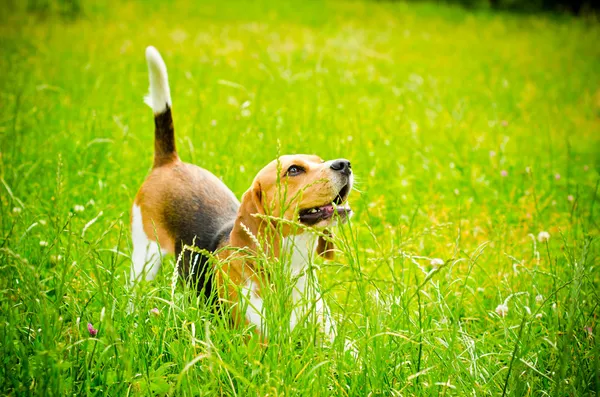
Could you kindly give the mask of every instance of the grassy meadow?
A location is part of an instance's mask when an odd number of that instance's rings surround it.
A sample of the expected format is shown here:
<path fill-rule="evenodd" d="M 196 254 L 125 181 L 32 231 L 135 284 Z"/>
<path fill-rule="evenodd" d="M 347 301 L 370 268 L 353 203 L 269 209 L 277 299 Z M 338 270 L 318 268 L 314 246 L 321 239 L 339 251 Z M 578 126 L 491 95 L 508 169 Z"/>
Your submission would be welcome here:
<path fill-rule="evenodd" d="M 397 396 L 596 396 L 600 387 L 599 267 L 600 93 L 600 24 L 593 18 L 495 13 L 427 3 L 347 1 L 209 2 L 156 1 L 83 3 L 77 15 L 63 15 L 60 1 L 40 10 L 13 1 L 0 4 L 0 395 Z M 267 348 L 257 342 L 249 328 L 233 329 L 181 283 L 172 284 L 175 258 L 167 256 L 157 280 L 128 288 L 131 247 L 128 210 L 153 161 L 153 113 L 142 101 L 149 84 L 143 50 L 153 44 L 162 54 L 169 70 L 178 151 L 182 159 L 213 171 L 239 196 L 248 188 L 256 172 L 280 153 L 315 153 L 324 158 L 350 158 L 358 182 L 349 199 L 356 216 L 336 234 L 337 259 L 319 262 L 324 295 L 338 323 L 339 336 L 333 344 L 324 343 L 310 322 L 290 333 L 282 319 L 289 308 L 282 304 L 267 321 L 273 331 Z M 358 356 L 344 351 L 344 338 L 353 341 Z M 134 300 L 136 312 L 127 314 L 128 301 Z"/>

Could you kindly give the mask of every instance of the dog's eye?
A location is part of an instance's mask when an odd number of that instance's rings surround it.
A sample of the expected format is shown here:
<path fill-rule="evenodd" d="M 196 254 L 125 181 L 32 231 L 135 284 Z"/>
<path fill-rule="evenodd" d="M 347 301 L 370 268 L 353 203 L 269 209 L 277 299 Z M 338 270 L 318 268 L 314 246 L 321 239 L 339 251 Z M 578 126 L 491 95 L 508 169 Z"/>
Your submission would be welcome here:
<path fill-rule="evenodd" d="M 303 167 L 297 165 L 293 165 L 289 167 L 286 173 L 287 176 L 295 176 L 299 175 L 305 171 Z"/>

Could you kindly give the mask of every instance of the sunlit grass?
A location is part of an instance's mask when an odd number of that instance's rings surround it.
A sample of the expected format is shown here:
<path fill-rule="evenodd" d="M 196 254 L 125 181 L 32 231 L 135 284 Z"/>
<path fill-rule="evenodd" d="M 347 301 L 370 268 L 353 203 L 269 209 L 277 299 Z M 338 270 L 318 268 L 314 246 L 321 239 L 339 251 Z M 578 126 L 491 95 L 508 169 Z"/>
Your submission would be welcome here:
<path fill-rule="evenodd" d="M 0 6 L 0 215 L 3 228 L 0 243 L 0 382 L 3 394 L 14 394 L 333 395 L 595 395 L 600 383 L 598 312 L 598 198 L 600 126 L 600 28 L 590 20 L 466 11 L 441 5 L 371 2 L 212 2 L 207 4 L 158 2 L 85 4 L 78 18 L 22 11 L 19 4 Z M 169 68 L 178 149 L 182 158 L 215 172 L 240 197 L 260 168 L 281 153 L 316 153 L 322 157 L 351 159 L 358 187 L 349 198 L 356 217 L 335 236 L 339 253 L 334 261 L 320 263 L 325 298 L 337 319 L 340 337 L 333 345 L 325 344 L 310 324 L 290 334 L 277 316 L 287 309 L 276 306 L 267 322 L 278 330 L 266 349 L 245 329 L 233 329 L 181 283 L 172 288 L 174 258 L 168 257 L 156 281 L 127 289 L 130 260 L 129 207 L 152 162 L 153 116 L 142 100 L 148 86 L 144 50 L 148 44 L 159 48 Z M 343 350 L 344 339 L 353 340 L 358 359 Z M 126 315 L 130 299 L 135 302 L 136 314 Z"/>

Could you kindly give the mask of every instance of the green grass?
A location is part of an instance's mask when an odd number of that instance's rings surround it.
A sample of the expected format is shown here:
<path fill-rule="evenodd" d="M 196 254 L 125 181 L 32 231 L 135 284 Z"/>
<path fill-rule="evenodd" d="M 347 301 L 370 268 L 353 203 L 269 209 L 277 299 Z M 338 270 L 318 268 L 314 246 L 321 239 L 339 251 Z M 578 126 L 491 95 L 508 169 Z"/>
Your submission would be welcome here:
<path fill-rule="evenodd" d="M 84 3 L 78 18 L 63 16 L 53 8 L 27 11 L 16 2 L 0 5 L 0 218 L 0 393 L 9 395 L 154 394 L 187 395 L 317 395 L 596 396 L 600 387 L 599 267 L 600 79 L 600 26 L 594 20 L 472 12 L 440 5 L 375 2 L 215 2 L 196 4 L 156 1 Z M 346 157 L 352 161 L 359 189 L 350 195 L 355 217 L 336 237 L 341 252 L 333 262 L 320 264 L 325 297 L 339 322 L 340 338 L 332 347 L 322 343 L 310 324 L 290 334 L 278 316 L 286 305 L 275 307 L 268 321 L 274 330 L 268 349 L 249 339 L 250 329 L 232 329 L 181 283 L 171 290 L 174 258 L 167 257 L 157 281 L 140 285 L 135 295 L 126 287 L 130 262 L 129 207 L 152 163 L 153 113 L 141 100 L 148 87 L 144 48 L 152 44 L 160 50 L 169 68 L 178 148 L 182 158 L 215 172 L 240 197 L 260 168 L 280 153 L 315 153 L 324 158 Z M 357 360 L 343 351 L 343 336 L 356 341 Z M 137 311 L 127 316 L 128 299 L 134 299 Z M 545 243 L 536 239 L 542 230 L 552 236 Z M 503 302 L 509 309 L 504 317 L 495 312 Z M 100 331 L 92 338 L 87 329 L 88 321 Z M 438 269 L 430 265 L 433 257 L 445 261 Z"/>

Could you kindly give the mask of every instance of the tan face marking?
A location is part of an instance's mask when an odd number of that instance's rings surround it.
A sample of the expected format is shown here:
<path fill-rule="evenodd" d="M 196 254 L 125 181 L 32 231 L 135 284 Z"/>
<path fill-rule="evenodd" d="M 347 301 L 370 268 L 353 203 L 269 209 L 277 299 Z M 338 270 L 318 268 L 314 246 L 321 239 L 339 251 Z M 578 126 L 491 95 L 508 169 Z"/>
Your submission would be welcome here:
<path fill-rule="evenodd" d="M 343 205 L 351 187 L 352 180 L 351 176 L 345 175 L 331 168 L 330 162 L 323 161 L 320 157 L 312 155 L 284 155 L 270 163 L 258 173 L 253 183 L 253 189 L 260 190 L 261 201 L 266 214 L 292 221 L 299 221 L 298 213 L 307 210 L 317 211 L 317 209 L 329 205 L 328 209 L 332 210 L 331 204 L 337 200 L 336 205 Z M 325 227 L 331 225 L 334 217 L 330 217 L 309 225 L 316 227 Z M 342 193 L 343 197 L 337 197 Z"/>

